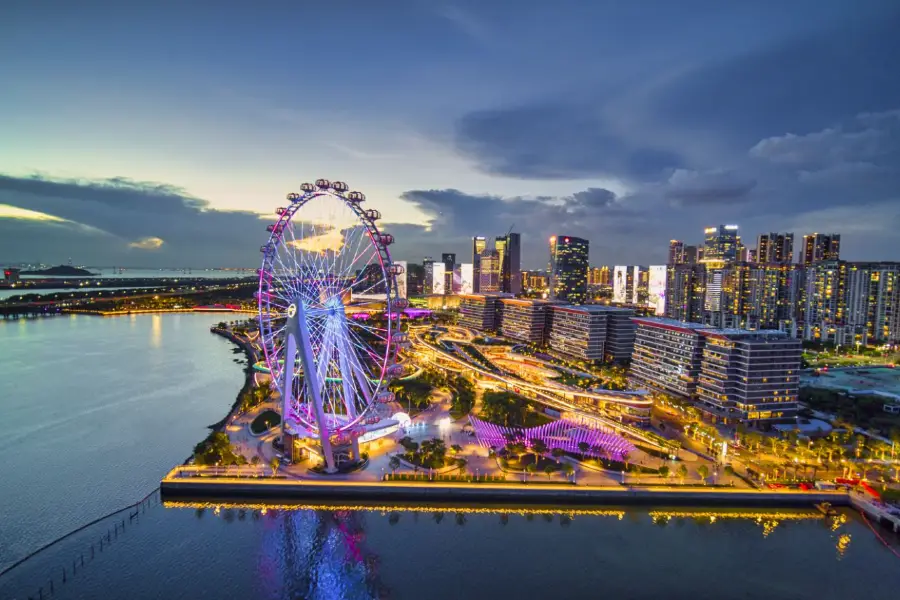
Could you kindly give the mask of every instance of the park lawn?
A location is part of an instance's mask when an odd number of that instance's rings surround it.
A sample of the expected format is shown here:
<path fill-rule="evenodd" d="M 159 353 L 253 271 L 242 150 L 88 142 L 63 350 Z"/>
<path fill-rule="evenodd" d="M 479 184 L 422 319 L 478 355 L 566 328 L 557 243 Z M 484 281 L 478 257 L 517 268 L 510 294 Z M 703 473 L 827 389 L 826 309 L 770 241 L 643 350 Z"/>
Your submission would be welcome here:
<path fill-rule="evenodd" d="M 258 435 L 263 433 L 269 429 L 275 427 L 281 423 L 281 418 L 280 414 L 273 410 L 267 409 L 258 415 L 252 422 L 250 426 L 251 433 Z"/>

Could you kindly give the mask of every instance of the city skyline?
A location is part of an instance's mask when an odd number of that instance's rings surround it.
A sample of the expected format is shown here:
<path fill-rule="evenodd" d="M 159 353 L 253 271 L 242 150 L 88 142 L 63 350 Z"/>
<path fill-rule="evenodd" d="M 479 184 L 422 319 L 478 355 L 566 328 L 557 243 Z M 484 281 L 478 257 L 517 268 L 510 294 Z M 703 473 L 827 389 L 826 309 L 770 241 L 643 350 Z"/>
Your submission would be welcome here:
<path fill-rule="evenodd" d="M 60 3 L 51 10 L 15 3 L 0 26 L 0 48 L 8 51 L 15 92 L 0 99 L 7 142 L 0 151 L 0 259 L 135 266 L 254 266 L 270 207 L 305 181 L 321 177 L 345 180 L 380 207 L 398 259 L 413 262 L 445 252 L 467 256 L 472 236 L 505 231 L 512 222 L 523 237 L 522 268 L 533 269 L 546 263 L 545 239 L 558 232 L 591 240 L 591 264 L 662 264 L 668 239 L 695 240 L 699 229 L 717 223 L 738 223 L 746 244 L 771 231 L 840 232 L 842 257 L 852 260 L 898 260 L 900 79 L 886 57 L 900 55 L 900 43 L 893 34 L 900 20 L 897 3 L 872 1 L 861 7 L 850 3 L 795 2 L 788 6 L 714 7 L 702 2 L 629 7 L 608 3 L 527 4 L 405 3 L 376 8 L 369 5 L 276 7 L 260 17 L 263 27 L 247 32 L 242 11 L 222 11 L 214 23 L 205 18 L 201 3 L 174 11 L 136 2 L 117 12 Z M 316 23 L 340 23 L 344 47 L 321 52 L 335 30 Z M 536 52 L 532 39 L 550 32 L 557 42 Z M 63 42 L 76 34 L 92 41 L 75 49 Z M 298 93 L 310 83 L 328 80 L 319 93 Z M 301 24 L 304 45 L 290 42 Z M 159 53 L 159 35 L 166 38 L 166 53 Z"/>

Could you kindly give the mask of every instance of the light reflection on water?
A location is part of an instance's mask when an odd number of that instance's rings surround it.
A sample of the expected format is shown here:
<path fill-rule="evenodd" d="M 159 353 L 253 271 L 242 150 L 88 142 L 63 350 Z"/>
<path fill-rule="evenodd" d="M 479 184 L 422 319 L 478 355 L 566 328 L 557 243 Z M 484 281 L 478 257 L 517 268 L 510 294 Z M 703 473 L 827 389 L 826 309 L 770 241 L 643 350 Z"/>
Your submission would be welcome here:
<path fill-rule="evenodd" d="M 594 508 L 576 509 L 546 507 L 362 506 L 241 503 L 165 502 L 165 508 L 150 506 L 110 549 L 56 591 L 58 598 L 127 597 L 131 598 L 362 599 L 389 598 L 574 598 L 602 596 L 612 598 L 813 598 L 849 598 L 892 593 L 900 583 L 898 564 L 852 512 L 840 512 L 835 518 L 804 510 Z M 77 555 L 96 534 L 87 532 L 82 540 L 55 550 L 16 574 L 15 584 L 36 598 L 32 587 Z"/>

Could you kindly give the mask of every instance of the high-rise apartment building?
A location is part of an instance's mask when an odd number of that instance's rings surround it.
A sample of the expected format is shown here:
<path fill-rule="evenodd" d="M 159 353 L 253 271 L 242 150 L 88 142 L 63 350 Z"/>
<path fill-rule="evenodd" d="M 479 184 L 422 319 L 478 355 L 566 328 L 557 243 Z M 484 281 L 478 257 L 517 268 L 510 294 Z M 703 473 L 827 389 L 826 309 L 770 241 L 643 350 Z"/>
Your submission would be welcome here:
<path fill-rule="evenodd" d="M 812 234 L 803 236 L 803 248 L 800 262 L 805 265 L 810 265 L 824 261 L 835 261 L 840 259 L 840 234 L 824 234 L 814 233 Z"/>
<path fill-rule="evenodd" d="M 665 297 L 665 316 L 673 320 L 689 322 L 702 322 L 704 313 L 704 307 L 706 291 L 706 270 L 704 266 L 699 264 L 681 264 L 667 266 L 667 274 Z"/>
<path fill-rule="evenodd" d="M 480 292 L 481 256 L 486 249 L 486 238 L 483 236 L 475 236 L 473 239 L 473 282 L 474 292 L 476 293 Z"/>
<path fill-rule="evenodd" d="M 793 261 L 793 253 L 794 233 L 765 233 L 758 237 L 757 247 L 754 262 L 769 264 L 791 264 Z"/>
<path fill-rule="evenodd" d="M 700 331 L 704 344 L 697 390 L 698 408 L 712 420 L 728 424 L 737 422 L 765 426 L 772 424 L 792 422 L 796 419 L 801 355 L 801 342 L 788 336 L 786 332 L 767 330 L 752 331 L 711 329 Z"/>
<path fill-rule="evenodd" d="M 634 315 L 634 310 L 598 305 L 572 306 L 568 305 L 550 305 L 548 318 L 549 330 L 546 341 L 549 347 L 560 354 L 580 360 L 599 361 L 624 361 L 630 359 L 634 341 L 634 325 L 630 318 Z"/>
<path fill-rule="evenodd" d="M 738 235 L 738 225 L 718 225 L 720 226 L 708 227 L 704 230 L 705 236 L 703 254 L 703 261 L 708 263 L 715 262 L 727 263 L 737 261 L 739 254 L 739 247 L 740 243 Z"/>
<path fill-rule="evenodd" d="M 589 241 L 576 237 L 559 235 L 550 237 L 550 294 L 552 299 L 567 301 L 573 304 L 583 304 L 587 298 L 587 277 L 589 250 Z"/>
<path fill-rule="evenodd" d="M 608 266 L 603 266 L 599 267 L 593 267 L 589 269 L 588 280 L 588 284 L 592 286 L 606 286 L 610 285 L 610 270 Z"/>
<path fill-rule="evenodd" d="M 688 246 L 684 246 L 683 255 L 684 259 L 683 263 L 691 265 L 696 264 L 702 260 L 702 249 L 695 245 Z"/>
<path fill-rule="evenodd" d="M 444 274 L 445 279 L 444 286 L 445 293 L 449 294 L 454 291 L 454 275 L 456 264 L 456 257 L 455 253 L 443 253 L 441 260 L 444 266 Z"/>

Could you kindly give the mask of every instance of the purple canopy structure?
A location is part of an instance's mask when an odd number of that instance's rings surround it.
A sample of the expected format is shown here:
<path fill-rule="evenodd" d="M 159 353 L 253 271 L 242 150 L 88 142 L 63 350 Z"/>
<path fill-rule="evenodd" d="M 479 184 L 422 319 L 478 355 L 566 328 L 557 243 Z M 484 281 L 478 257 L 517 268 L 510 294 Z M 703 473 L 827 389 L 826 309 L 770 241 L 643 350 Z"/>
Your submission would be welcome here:
<path fill-rule="evenodd" d="M 560 448 L 569 452 L 580 453 L 579 444 L 584 441 L 590 448 L 585 453 L 586 455 L 608 457 L 619 461 L 635 450 L 635 446 L 623 437 L 613 434 L 586 428 L 565 420 L 560 420 L 532 428 L 510 427 L 499 426 L 470 416 L 470 422 L 480 445 L 484 447 L 502 448 L 512 439 L 530 447 L 533 439 L 541 439 L 549 449 Z"/>

